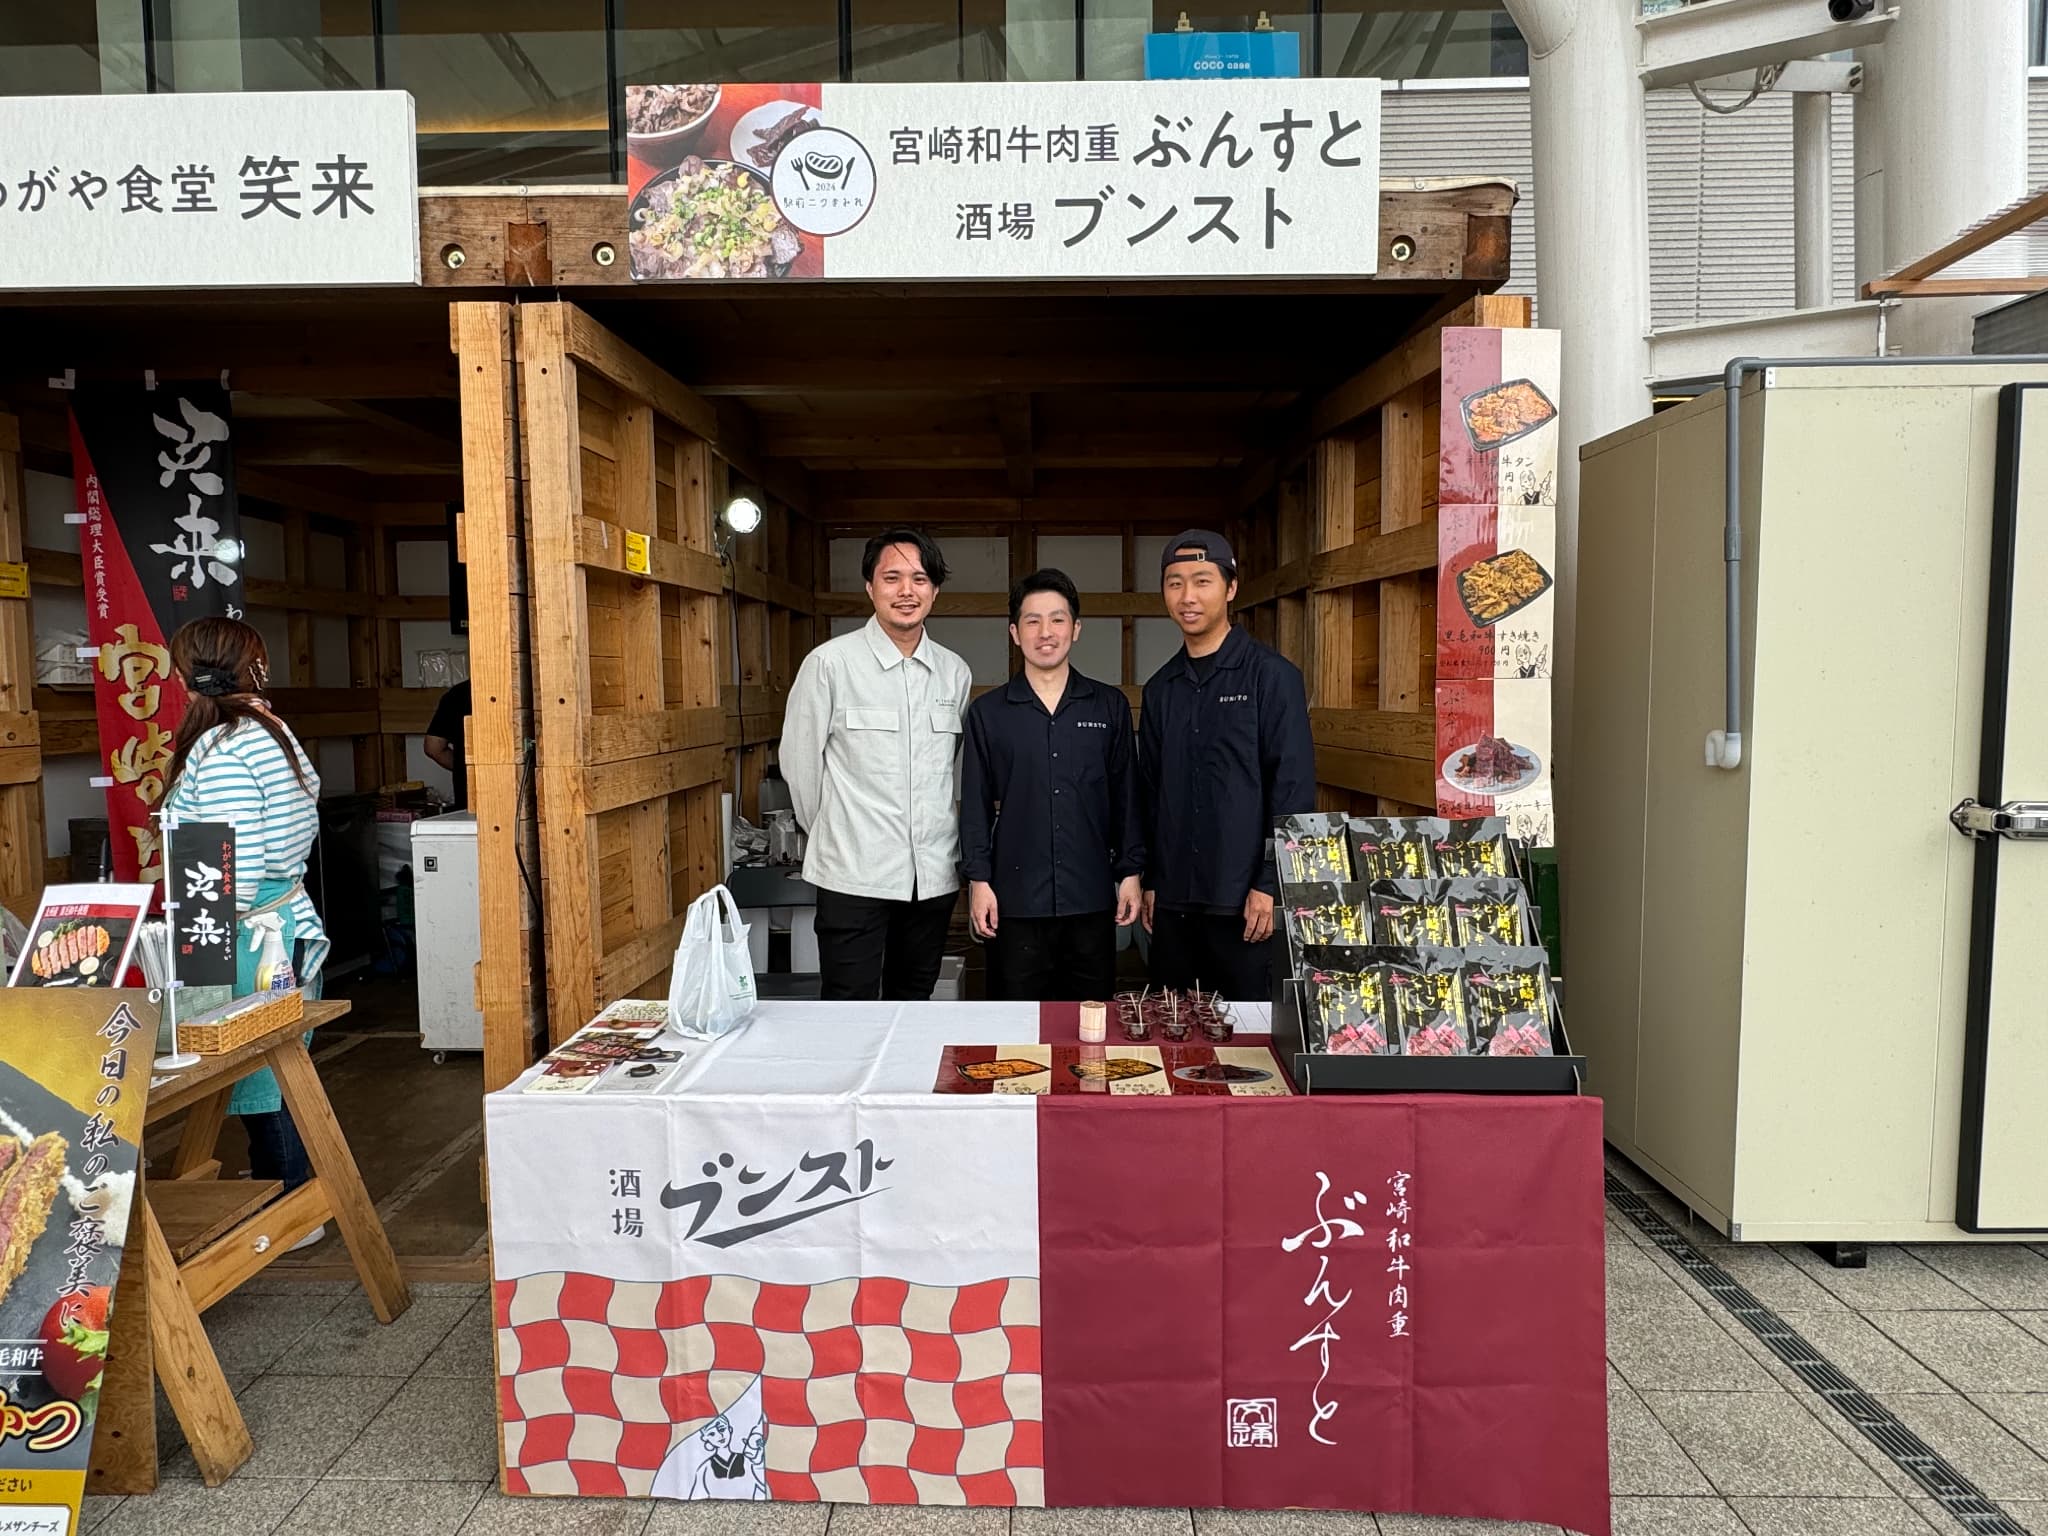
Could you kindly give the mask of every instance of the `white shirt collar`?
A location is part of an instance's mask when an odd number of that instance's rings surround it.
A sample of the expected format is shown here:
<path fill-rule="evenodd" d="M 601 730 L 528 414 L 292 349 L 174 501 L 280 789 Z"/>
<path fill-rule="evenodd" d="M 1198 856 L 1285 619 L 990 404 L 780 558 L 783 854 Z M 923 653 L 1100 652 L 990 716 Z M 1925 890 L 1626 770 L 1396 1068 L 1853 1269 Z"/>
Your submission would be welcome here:
<path fill-rule="evenodd" d="M 907 657 L 889 636 L 877 617 L 871 617 L 863 631 L 870 650 L 877 662 L 886 672 L 906 660 L 915 660 L 932 671 L 931 649 L 933 645 L 927 625 L 914 652 Z"/>

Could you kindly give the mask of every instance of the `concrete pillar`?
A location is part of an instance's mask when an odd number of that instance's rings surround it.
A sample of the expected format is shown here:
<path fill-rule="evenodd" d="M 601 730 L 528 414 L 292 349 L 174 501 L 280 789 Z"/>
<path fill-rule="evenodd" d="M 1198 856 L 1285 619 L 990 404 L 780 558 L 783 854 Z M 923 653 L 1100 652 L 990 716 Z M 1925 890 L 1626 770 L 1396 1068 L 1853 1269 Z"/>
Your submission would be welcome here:
<path fill-rule="evenodd" d="M 1832 298 L 1833 219 L 1832 214 L 1832 97 L 1819 91 L 1794 94 L 1792 121 L 1795 309 L 1826 306 Z"/>
<path fill-rule="evenodd" d="M 1873 168 L 1882 183 L 1882 268 L 1889 270 L 1932 250 L 2026 193 L 2027 6 L 2002 0 L 1909 0 L 1885 38 L 1876 126 L 1882 163 Z M 1923 300 L 1905 300 L 1889 322 L 1889 342 L 1906 355 L 1968 353 L 1973 315 L 1996 299 Z M 1859 194 L 1864 172 L 1860 152 L 1864 115 L 1859 110 Z"/>
<path fill-rule="evenodd" d="M 1644 93 L 1635 72 L 1640 49 L 1635 27 L 1636 0 L 1505 0 L 1528 46 L 1535 188 L 1539 324 L 1563 331 L 1557 542 L 1557 631 L 1553 715 L 1562 741 L 1571 715 L 1575 618 L 1579 446 L 1648 414 L 1648 331 L 1650 310 Z"/>

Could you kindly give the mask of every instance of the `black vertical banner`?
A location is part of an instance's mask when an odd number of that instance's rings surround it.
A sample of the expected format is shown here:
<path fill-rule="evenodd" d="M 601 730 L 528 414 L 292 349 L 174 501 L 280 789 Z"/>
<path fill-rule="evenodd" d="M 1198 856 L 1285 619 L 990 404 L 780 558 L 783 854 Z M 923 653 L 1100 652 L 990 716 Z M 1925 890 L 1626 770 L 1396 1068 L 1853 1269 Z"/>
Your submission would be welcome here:
<path fill-rule="evenodd" d="M 235 833 L 232 823 L 180 821 L 166 834 L 166 866 L 169 889 L 175 905 L 172 931 L 177 979 L 186 986 L 234 985 L 236 978 L 236 926 L 234 901 Z"/>
<path fill-rule="evenodd" d="M 233 461 L 231 400 L 219 384 L 164 381 L 154 389 L 127 387 L 80 388 L 72 408 L 77 426 L 99 481 L 102 498 L 165 642 L 191 618 L 240 615 L 245 605 L 241 535 Z"/>

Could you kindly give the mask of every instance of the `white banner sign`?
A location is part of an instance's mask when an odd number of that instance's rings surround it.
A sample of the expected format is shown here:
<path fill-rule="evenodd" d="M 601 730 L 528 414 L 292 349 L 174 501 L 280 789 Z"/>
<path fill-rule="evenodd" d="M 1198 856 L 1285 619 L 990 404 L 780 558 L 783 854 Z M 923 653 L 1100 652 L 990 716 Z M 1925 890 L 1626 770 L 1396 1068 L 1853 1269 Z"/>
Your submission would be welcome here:
<path fill-rule="evenodd" d="M 413 284 L 419 281 L 417 179 L 412 100 L 404 92 L 299 92 L 0 99 L 0 289 L 20 290 Z"/>
<path fill-rule="evenodd" d="M 632 270 L 636 278 L 982 278 L 1001 279 L 1362 276 L 1377 269 L 1380 82 L 1368 78 L 900 85 L 770 84 L 629 87 L 627 107 Z"/>

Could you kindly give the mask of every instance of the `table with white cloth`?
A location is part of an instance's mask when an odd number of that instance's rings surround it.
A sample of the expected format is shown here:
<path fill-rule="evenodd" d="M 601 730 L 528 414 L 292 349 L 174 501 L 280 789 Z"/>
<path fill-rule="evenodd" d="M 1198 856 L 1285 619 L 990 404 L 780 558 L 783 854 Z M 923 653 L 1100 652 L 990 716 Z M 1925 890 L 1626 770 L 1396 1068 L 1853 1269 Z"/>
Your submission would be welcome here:
<path fill-rule="evenodd" d="M 1416 1512 L 1548 1522 L 1597 1536 L 1608 1533 L 1600 1117 L 1593 1099 L 1462 1095 L 1313 1097 L 1135 1091 L 1072 1063 L 1136 1055 L 1120 1042 L 1076 1047 L 1071 1004 L 764 1002 L 746 1028 L 713 1043 L 690 1043 L 681 1074 L 657 1095 L 524 1093 L 525 1078 L 485 1100 L 504 1484 L 514 1494 L 1006 1505 L 1297 1506 Z M 1030 1055 L 1100 1092 L 935 1092 L 943 1065 Z M 1240 1032 L 1266 1028 L 1265 1005 L 1237 1004 Z"/>

